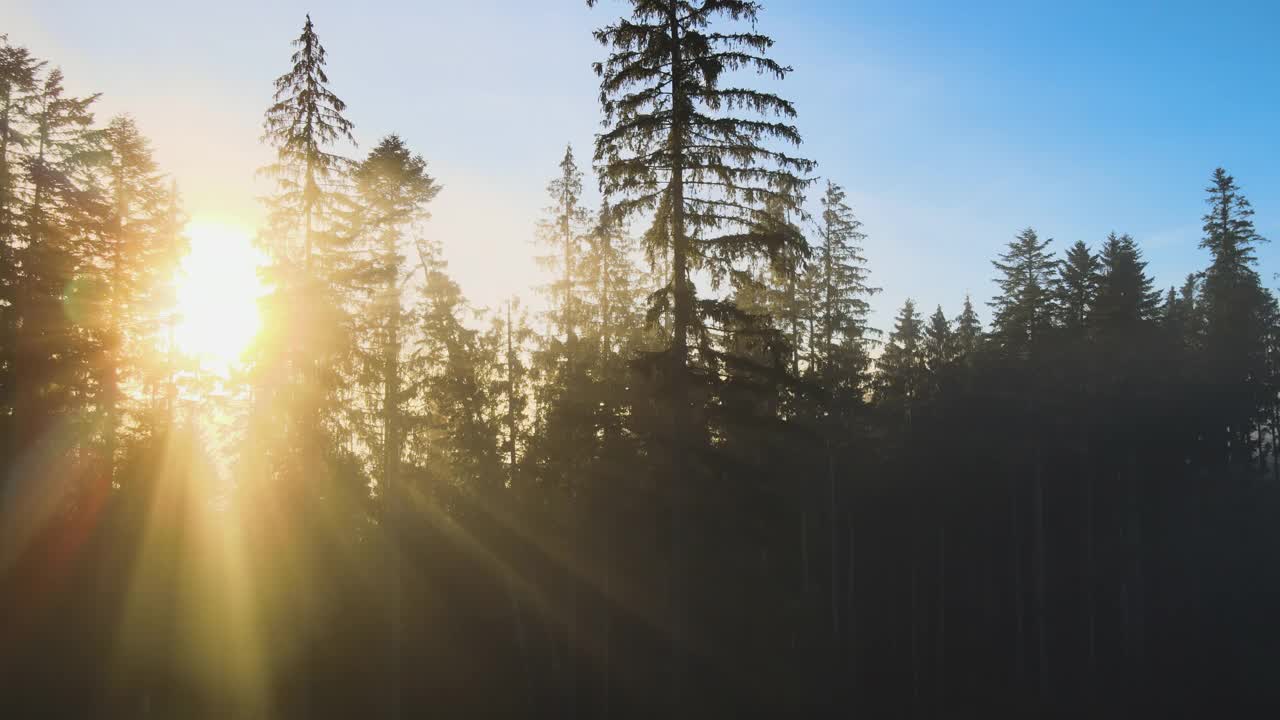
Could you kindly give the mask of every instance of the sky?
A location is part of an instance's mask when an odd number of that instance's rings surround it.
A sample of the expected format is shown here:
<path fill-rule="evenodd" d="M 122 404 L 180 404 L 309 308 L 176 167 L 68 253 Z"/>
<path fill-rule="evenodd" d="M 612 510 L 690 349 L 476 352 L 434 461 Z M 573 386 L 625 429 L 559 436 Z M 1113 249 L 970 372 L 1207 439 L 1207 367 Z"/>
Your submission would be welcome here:
<path fill-rule="evenodd" d="M 1017 232 L 1030 225 L 1060 249 L 1079 239 L 1096 246 L 1114 229 L 1140 241 L 1159 286 L 1168 287 L 1207 263 L 1198 245 L 1207 179 L 1219 164 L 1233 174 L 1255 206 L 1260 233 L 1280 239 L 1280 5 L 1254 2 L 1051 2 L 767 0 L 757 27 L 777 40 L 771 56 L 795 69 L 785 83 L 767 85 L 795 102 L 805 155 L 819 162 L 818 175 L 844 185 L 863 224 L 873 283 L 884 290 L 873 301 L 873 325 L 888 330 L 897 306 L 912 296 L 927 314 L 939 303 L 951 317 L 970 292 L 984 317 L 993 286 L 991 261 Z M 191 217 L 255 228 L 262 215 L 257 198 L 267 190 L 253 174 L 271 155 L 258 141 L 274 78 L 288 69 L 291 42 L 309 11 L 328 54 L 332 89 L 347 102 L 362 154 L 392 131 L 425 157 L 444 190 L 432 205 L 431 234 L 442 242 L 454 276 L 475 303 L 488 306 L 536 285 L 534 230 L 566 142 L 587 166 L 600 116 L 592 62 L 604 56 L 590 32 L 625 12 L 624 2 L 603 0 L 592 10 L 581 0 L 395 0 L 390 2 L 117 0 L 8 0 L 0 6 L 0 32 L 63 68 L 72 93 L 101 92 L 100 116 L 130 112 L 153 142 L 157 160 L 178 179 Z M 1262 277 L 1275 287 L 1280 248 L 1270 244 L 1260 249 Z"/>

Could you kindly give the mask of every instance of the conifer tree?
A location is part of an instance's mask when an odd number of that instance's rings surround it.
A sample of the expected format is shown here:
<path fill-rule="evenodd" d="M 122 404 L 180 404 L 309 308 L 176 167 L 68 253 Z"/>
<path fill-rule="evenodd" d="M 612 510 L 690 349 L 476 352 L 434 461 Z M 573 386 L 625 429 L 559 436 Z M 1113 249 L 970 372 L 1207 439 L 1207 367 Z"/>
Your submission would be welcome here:
<path fill-rule="evenodd" d="M 799 227 L 792 221 L 792 213 L 777 199 L 771 199 L 764 203 L 768 226 L 776 227 L 782 233 L 803 238 L 801 244 L 786 247 L 758 268 L 758 279 L 764 294 L 761 302 L 753 312 L 766 315 L 785 342 L 785 346 L 780 346 L 786 356 L 782 366 L 792 377 L 800 377 L 800 360 L 808 354 L 805 348 L 806 340 L 803 333 L 806 312 L 804 304 L 801 274 L 810 250 Z M 738 310 L 747 310 L 744 306 L 739 305 Z"/>
<path fill-rule="evenodd" d="M 937 374 L 952 362 L 956 354 L 955 348 L 956 342 L 955 334 L 940 305 L 931 316 L 924 333 L 924 354 L 925 364 L 930 373 Z"/>
<path fill-rule="evenodd" d="M 908 298 L 900 309 L 878 362 L 877 399 L 900 415 L 910 425 L 915 404 L 924 387 L 926 372 L 925 338 L 923 321 L 912 299 Z"/>
<path fill-rule="evenodd" d="M 868 285 L 869 274 L 861 246 L 866 237 L 860 230 L 861 225 L 848 205 L 844 189 L 829 180 L 821 201 L 822 211 L 818 233 L 818 245 L 807 268 L 805 281 L 810 315 L 814 322 L 810 361 L 811 369 L 828 388 L 857 392 L 862 385 L 869 361 L 867 316 L 870 309 L 868 299 L 879 290 Z"/>
<path fill-rule="evenodd" d="M 1061 324 L 1071 337 L 1078 338 L 1082 335 L 1090 319 L 1090 314 L 1096 295 L 1100 265 L 1098 259 L 1083 241 L 1078 241 L 1069 248 L 1059 265 L 1056 295 Z"/>
<path fill-rule="evenodd" d="M 357 231 L 370 257 L 367 279 L 365 309 L 360 315 L 364 331 L 371 336 L 361 347 L 362 376 L 380 397 L 375 412 L 380 432 L 366 441 L 375 449 L 374 458 L 380 493 L 393 492 L 402 456 L 402 439 L 405 432 L 405 389 L 402 374 L 406 341 L 403 289 L 408 276 L 416 272 L 417 264 L 407 265 L 405 252 L 408 235 L 427 217 L 426 205 L 434 199 L 441 188 L 427 172 L 427 165 L 421 156 L 413 154 L 400 137 L 394 134 L 385 137 L 354 170 L 353 178 L 358 208 Z"/>
<path fill-rule="evenodd" d="M 265 113 L 263 139 L 276 149 L 276 160 L 263 171 L 276 181 L 277 191 L 270 201 L 271 245 L 275 259 L 300 267 L 306 273 L 312 273 L 314 256 L 325 238 L 319 225 L 327 220 L 339 197 L 334 188 L 350 164 L 347 159 L 331 151 L 333 144 L 342 142 L 355 143 L 352 133 L 353 123 L 344 116 L 346 105 L 330 88 L 326 70 L 327 56 L 308 14 L 302 32 L 293 43 L 297 49 L 292 56 L 290 70 L 276 79 L 273 103 Z"/>
<path fill-rule="evenodd" d="M 76 320 L 88 320 L 99 301 L 96 283 L 72 283 L 83 256 L 81 242 L 98 227 L 106 209 L 101 194 L 93 191 L 91 172 L 100 155 L 102 133 L 93 129 L 92 105 L 99 96 L 73 97 L 65 94 L 62 72 L 55 68 L 42 78 L 30 103 L 30 138 L 14 185 L 21 203 L 21 216 L 17 218 L 19 244 L 13 256 L 15 272 L 12 282 L 13 369 L 15 440 L 20 446 L 35 438 L 53 417 L 70 416 L 89 401 L 85 383 L 90 353 L 82 335 L 73 330 Z"/>
<path fill-rule="evenodd" d="M 263 303 L 263 332 L 254 353 L 253 373 L 259 410 L 254 417 L 265 426 L 253 435 L 269 455 L 279 455 L 267 465 L 268 472 L 294 471 L 297 477 L 317 477 L 318 463 L 326 454 L 327 436 L 337 415 L 337 365 L 347 346 L 342 290 L 347 281 L 347 262 L 352 256 L 343 247 L 352 237 L 344 219 L 348 160 L 333 151 L 336 143 L 353 143 L 352 124 L 344 115 L 346 104 L 331 91 L 326 70 L 327 56 L 308 14 L 291 59 L 291 69 L 276 79 L 272 103 L 265 113 L 262 139 L 275 149 L 275 161 L 261 171 L 275 181 L 275 193 L 266 200 L 268 212 L 267 226 L 262 237 L 271 260 L 264 274 L 272 290 Z"/>
<path fill-rule="evenodd" d="M 613 359 L 620 357 L 632 340 L 630 336 L 642 320 L 635 315 L 638 296 L 639 273 L 633 257 L 633 240 L 607 202 L 602 204 L 588 239 L 588 249 L 583 270 L 589 286 L 585 293 L 586 303 L 593 316 L 591 331 L 599 348 L 602 363 L 611 367 L 617 366 Z"/>
<path fill-rule="evenodd" d="M 1219 167 L 1214 172 L 1211 185 L 1207 187 L 1209 210 L 1204 217 L 1204 236 L 1199 245 L 1211 253 L 1211 264 L 1205 272 L 1200 297 L 1204 327 L 1204 357 L 1214 399 L 1207 422 L 1220 427 L 1229 427 L 1228 436 L 1238 448 L 1248 435 L 1254 410 L 1260 405 L 1265 373 L 1265 348 L 1266 324 L 1275 300 L 1262 286 L 1256 269 L 1255 245 L 1266 241 L 1255 230 L 1252 207 L 1230 175 Z M 1214 428 L 1209 436 L 1220 437 L 1222 433 Z"/>
<path fill-rule="evenodd" d="M 122 383 L 135 381 L 141 365 L 159 348 L 156 342 L 166 313 L 151 300 L 176 269 L 179 253 L 174 244 L 180 240 L 168 226 L 170 198 L 164 179 L 160 175 L 149 145 L 130 116 L 113 117 L 103 133 L 101 182 L 106 193 L 105 217 L 93 248 L 92 269 L 102 293 L 95 343 L 98 357 L 93 364 L 98 378 L 104 451 L 109 475 L 114 473 L 122 423 L 126 421 Z"/>
<path fill-rule="evenodd" d="M 965 358 L 972 356 L 979 348 L 982 338 L 981 323 L 972 304 L 970 296 L 966 294 L 961 313 L 955 320 L 956 329 L 955 334 L 956 351 L 958 356 Z"/>
<path fill-rule="evenodd" d="M 671 310 L 671 332 L 666 354 L 677 437 L 688 437 L 690 413 L 687 375 L 692 341 L 706 358 L 713 356 L 705 323 L 728 309 L 720 303 L 697 300 L 691 272 L 701 270 L 723 280 L 734 263 L 753 257 L 780 258 L 788 249 L 802 248 L 803 239 L 794 231 L 771 220 L 765 204 L 772 202 L 782 211 L 798 207 L 812 163 L 774 148 L 774 143 L 799 145 L 799 132 L 786 122 L 796 115 L 791 103 L 772 93 L 727 84 L 728 73 L 745 69 L 781 80 L 791 70 L 764 55 L 774 42 L 756 31 L 728 31 L 712 25 L 719 20 L 753 23 L 761 6 L 745 0 L 631 0 L 631 16 L 597 30 L 596 39 L 613 52 L 598 64 L 605 129 L 597 138 L 596 155 L 603 192 L 623 218 L 639 211 L 653 212 L 653 223 L 643 237 L 648 255 L 670 258 L 670 277 L 662 290 L 654 295 L 651 316 Z"/>
<path fill-rule="evenodd" d="M 496 404 L 487 389 L 493 386 L 487 380 L 498 357 L 482 340 L 481 333 L 465 324 L 475 314 L 455 281 L 450 277 L 438 243 L 425 240 L 415 243 L 425 278 L 415 315 L 421 329 L 414 338 L 413 384 L 423 413 L 406 440 L 407 453 L 437 484 L 436 488 L 420 488 L 422 492 L 489 489 L 501 476 L 498 450 Z"/>
<path fill-rule="evenodd" d="M 565 153 L 560 163 L 560 174 L 547 185 L 547 192 L 553 203 L 546 209 L 547 217 L 538 225 L 539 239 L 551 250 L 550 254 L 539 258 L 541 264 L 555 276 L 548 288 L 552 308 L 551 319 L 558 329 L 560 340 L 567 348 L 579 332 L 583 314 L 581 292 L 586 283 L 583 268 L 589 213 L 582 203 L 582 174 L 575 161 L 571 146 L 566 146 Z"/>
<path fill-rule="evenodd" d="M 552 202 L 539 226 L 539 238 L 551 252 L 538 260 L 555 278 L 546 289 L 551 300 L 548 316 L 549 331 L 535 357 L 536 370 L 541 380 L 537 387 L 539 431 L 530 439 L 526 465 L 546 487 L 559 489 L 569 497 L 576 495 L 586 481 L 590 460 L 597 455 L 598 436 L 597 361 L 594 312 L 588 301 L 598 293 L 593 236 L 589 212 L 582 203 L 582 172 L 578 169 L 571 147 L 566 147 L 558 175 L 546 188 Z"/>
<path fill-rule="evenodd" d="M 12 269 L 11 253 L 13 249 L 17 218 L 21 212 L 16 184 L 22 154 L 29 148 L 31 140 L 30 111 L 36 95 L 40 76 L 44 63 L 34 58 L 26 48 L 10 45 L 7 36 L 0 35 L 0 254 L 0 284 L 0 292 L 6 292 L 13 280 L 8 274 Z"/>
<path fill-rule="evenodd" d="M 39 76 L 44 63 L 33 57 L 27 49 L 10 44 L 6 35 L 0 35 L 0 448 L 11 450 L 11 456 L 16 454 L 9 446 L 13 408 L 18 390 L 15 385 L 14 371 L 16 334 L 19 327 L 15 302 L 20 272 L 17 260 L 19 251 L 19 220 L 24 210 L 17 186 L 22 170 L 22 154 L 29 148 L 31 139 L 31 107 L 39 85 Z"/>
<path fill-rule="evenodd" d="M 501 363 L 499 384 L 492 389 L 495 396 L 502 399 L 502 425 L 501 448 L 507 471 L 507 484 L 516 488 L 521 460 L 529 445 L 527 414 L 530 393 L 529 384 L 529 369 L 526 361 L 527 349 L 535 334 L 528 322 L 527 312 L 520 306 L 518 298 L 512 297 L 507 300 L 502 309 L 503 316 L 494 317 L 494 332 L 498 340 Z"/>
<path fill-rule="evenodd" d="M 1199 298 L 1201 276 L 1196 273 L 1188 273 L 1181 288 L 1169 287 L 1162 315 L 1162 321 L 1175 348 L 1182 350 L 1189 350 L 1200 347 L 1201 335 L 1203 330 L 1202 307 Z"/>
<path fill-rule="evenodd" d="M 1055 277 L 1056 265 L 1047 249 L 1051 240 L 1040 240 L 1033 228 L 1024 229 L 992 265 L 1003 275 L 996 280 L 1001 292 L 989 303 L 993 307 L 992 339 L 1006 356 L 1024 359 L 1034 354 L 1051 326 L 1051 294 Z"/>
<path fill-rule="evenodd" d="M 621 218 L 644 212 L 653 221 L 642 237 L 646 254 L 668 269 L 669 276 L 651 297 L 647 317 L 652 321 L 667 315 L 670 330 L 661 350 L 646 358 L 656 373 L 670 422 L 650 427 L 659 432 L 650 442 L 655 457 L 666 457 L 660 472 L 667 519 L 668 597 L 672 623 L 669 697 L 673 709 L 682 707 L 690 586 L 702 578 L 687 550 L 702 546 L 691 533 L 704 527 L 687 516 L 703 489 L 695 480 L 694 448 L 707 446 L 706 401 L 715 387 L 742 366 L 755 373 L 755 363 L 735 363 L 724 348 L 746 317 L 725 298 L 698 298 L 694 282 L 695 271 L 720 284 L 751 259 L 766 258 L 775 262 L 804 249 L 804 239 L 789 226 L 776 221 L 778 211 L 797 211 L 813 162 L 786 153 L 802 139 L 790 120 L 796 115 L 793 105 L 774 93 L 731 84 L 730 74 L 745 69 L 780 81 L 791 70 L 765 55 L 774 41 L 754 28 L 760 4 L 746 0 L 629 0 L 630 14 L 596 31 L 595 38 L 611 52 L 605 60 L 596 64 L 605 129 L 597 136 L 595 157 L 602 192 Z M 692 393 L 694 376 L 703 381 L 696 396 Z M 728 26 L 735 22 L 752 24 L 746 30 Z"/>
<path fill-rule="evenodd" d="M 1137 245 L 1130 236 L 1111 233 L 1103 245 L 1098 257 L 1098 268 L 1096 295 L 1090 324 L 1099 331 L 1113 336 L 1130 332 L 1139 324 L 1154 319 L 1160 295 L 1154 288 L 1154 282 L 1145 272 L 1146 264 Z"/>

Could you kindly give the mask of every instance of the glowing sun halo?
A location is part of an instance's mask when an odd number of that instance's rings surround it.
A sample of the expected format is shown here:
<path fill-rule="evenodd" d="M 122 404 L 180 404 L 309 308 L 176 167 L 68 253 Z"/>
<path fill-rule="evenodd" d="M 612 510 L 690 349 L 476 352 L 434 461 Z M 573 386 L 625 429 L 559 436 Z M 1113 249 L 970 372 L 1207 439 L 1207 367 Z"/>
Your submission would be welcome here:
<path fill-rule="evenodd" d="M 177 324 L 175 330 L 175 342 L 182 352 L 198 357 L 210 369 L 222 372 L 237 364 L 261 326 L 257 302 L 263 292 L 257 273 L 263 255 L 253 246 L 250 231 L 233 224 L 197 219 L 186 226 L 191 252 L 182 260 L 177 283 Z"/>

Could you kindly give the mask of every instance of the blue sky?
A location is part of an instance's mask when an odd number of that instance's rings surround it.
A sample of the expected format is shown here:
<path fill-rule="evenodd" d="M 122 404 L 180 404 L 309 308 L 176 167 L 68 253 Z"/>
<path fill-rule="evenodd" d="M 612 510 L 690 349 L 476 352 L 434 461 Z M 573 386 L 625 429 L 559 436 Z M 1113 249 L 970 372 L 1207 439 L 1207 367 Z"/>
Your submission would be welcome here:
<path fill-rule="evenodd" d="M 1255 205 L 1260 232 L 1280 238 L 1280 5 L 1252 2 L 1037 3 L 773 1 L 761 16 L 760 28 L 778 40 L 773 55 L 796 71 L 779 89 L 797 104 L 805 154 L 819 161 L 819 174 L 845 185 L 865 226 L 873 279 L 885 291 L 874 301 L 876 324 L 887 330 L 894 308 L 910 295 L 928 312 L 939 302 L 954 316 L 965 291 L 982 303 L 992 291 L 990 259 L 1023 227 L 1032 226 L 1060 247 L 1080 239 L 1095 245 L 1111 230 L 1131 233 L 1142 243 L 1159 284 L 1167 287 L 1206 263 L 1197 246 L 1206 180 L 1218 164 L 1233 173 Z M 288 66 L 289 43 L 309 10 L 328 50 L 333 88 L 348 102 L 362 148 L 394 130 L 426 157 L 445 188 L 435 204 L 432 231 L 444 244 L 456 276 L 477 303 L 491 303 L 531 285 L 534 226 L 565 142 L 572 142 L 585 160 L 598 125 L 596 82 L 589 65 L 602 54 L 589 32 L 622 12 L 623 3 L 605 0 L 592 11 L 580 0 L 499 0 L 386 2 L 218 2 L 11 0 L 0 8 L 0 31 L 63 67 L 74 92 L 103 91 L 102 113 L 132 112 L 153 140 L 159 160 L 180 180 L 193 215 L 257 223 L 253 170 L 268 158 L 256 142 L 272 79 Z M 1280 267 L 1280 247 L 1266 246 L 1260 253 L 1267 282 Z"/>

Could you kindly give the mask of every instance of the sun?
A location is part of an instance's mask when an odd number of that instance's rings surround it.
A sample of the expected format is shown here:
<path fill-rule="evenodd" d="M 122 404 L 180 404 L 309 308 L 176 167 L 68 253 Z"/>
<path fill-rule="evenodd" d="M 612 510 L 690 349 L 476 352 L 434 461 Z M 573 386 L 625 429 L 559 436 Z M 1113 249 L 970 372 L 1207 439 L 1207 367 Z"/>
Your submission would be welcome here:
<path fill-rule="evenodd" d="M 225 374 L 240 363 L 243 355 L 260 328 L 258 300 L 264 293 L 257 271 L 264 261 L 263 256 L 253 245 L 250 231 L 236 224 L 206 219 L 195 219 L 187 225 L 187 234 L 190 239 L 190 252 L 182 259 L 177 280 L 177 323 L 175 329 L 175 342 L 181 351 L 198 359 L 206 369 Z"/>

